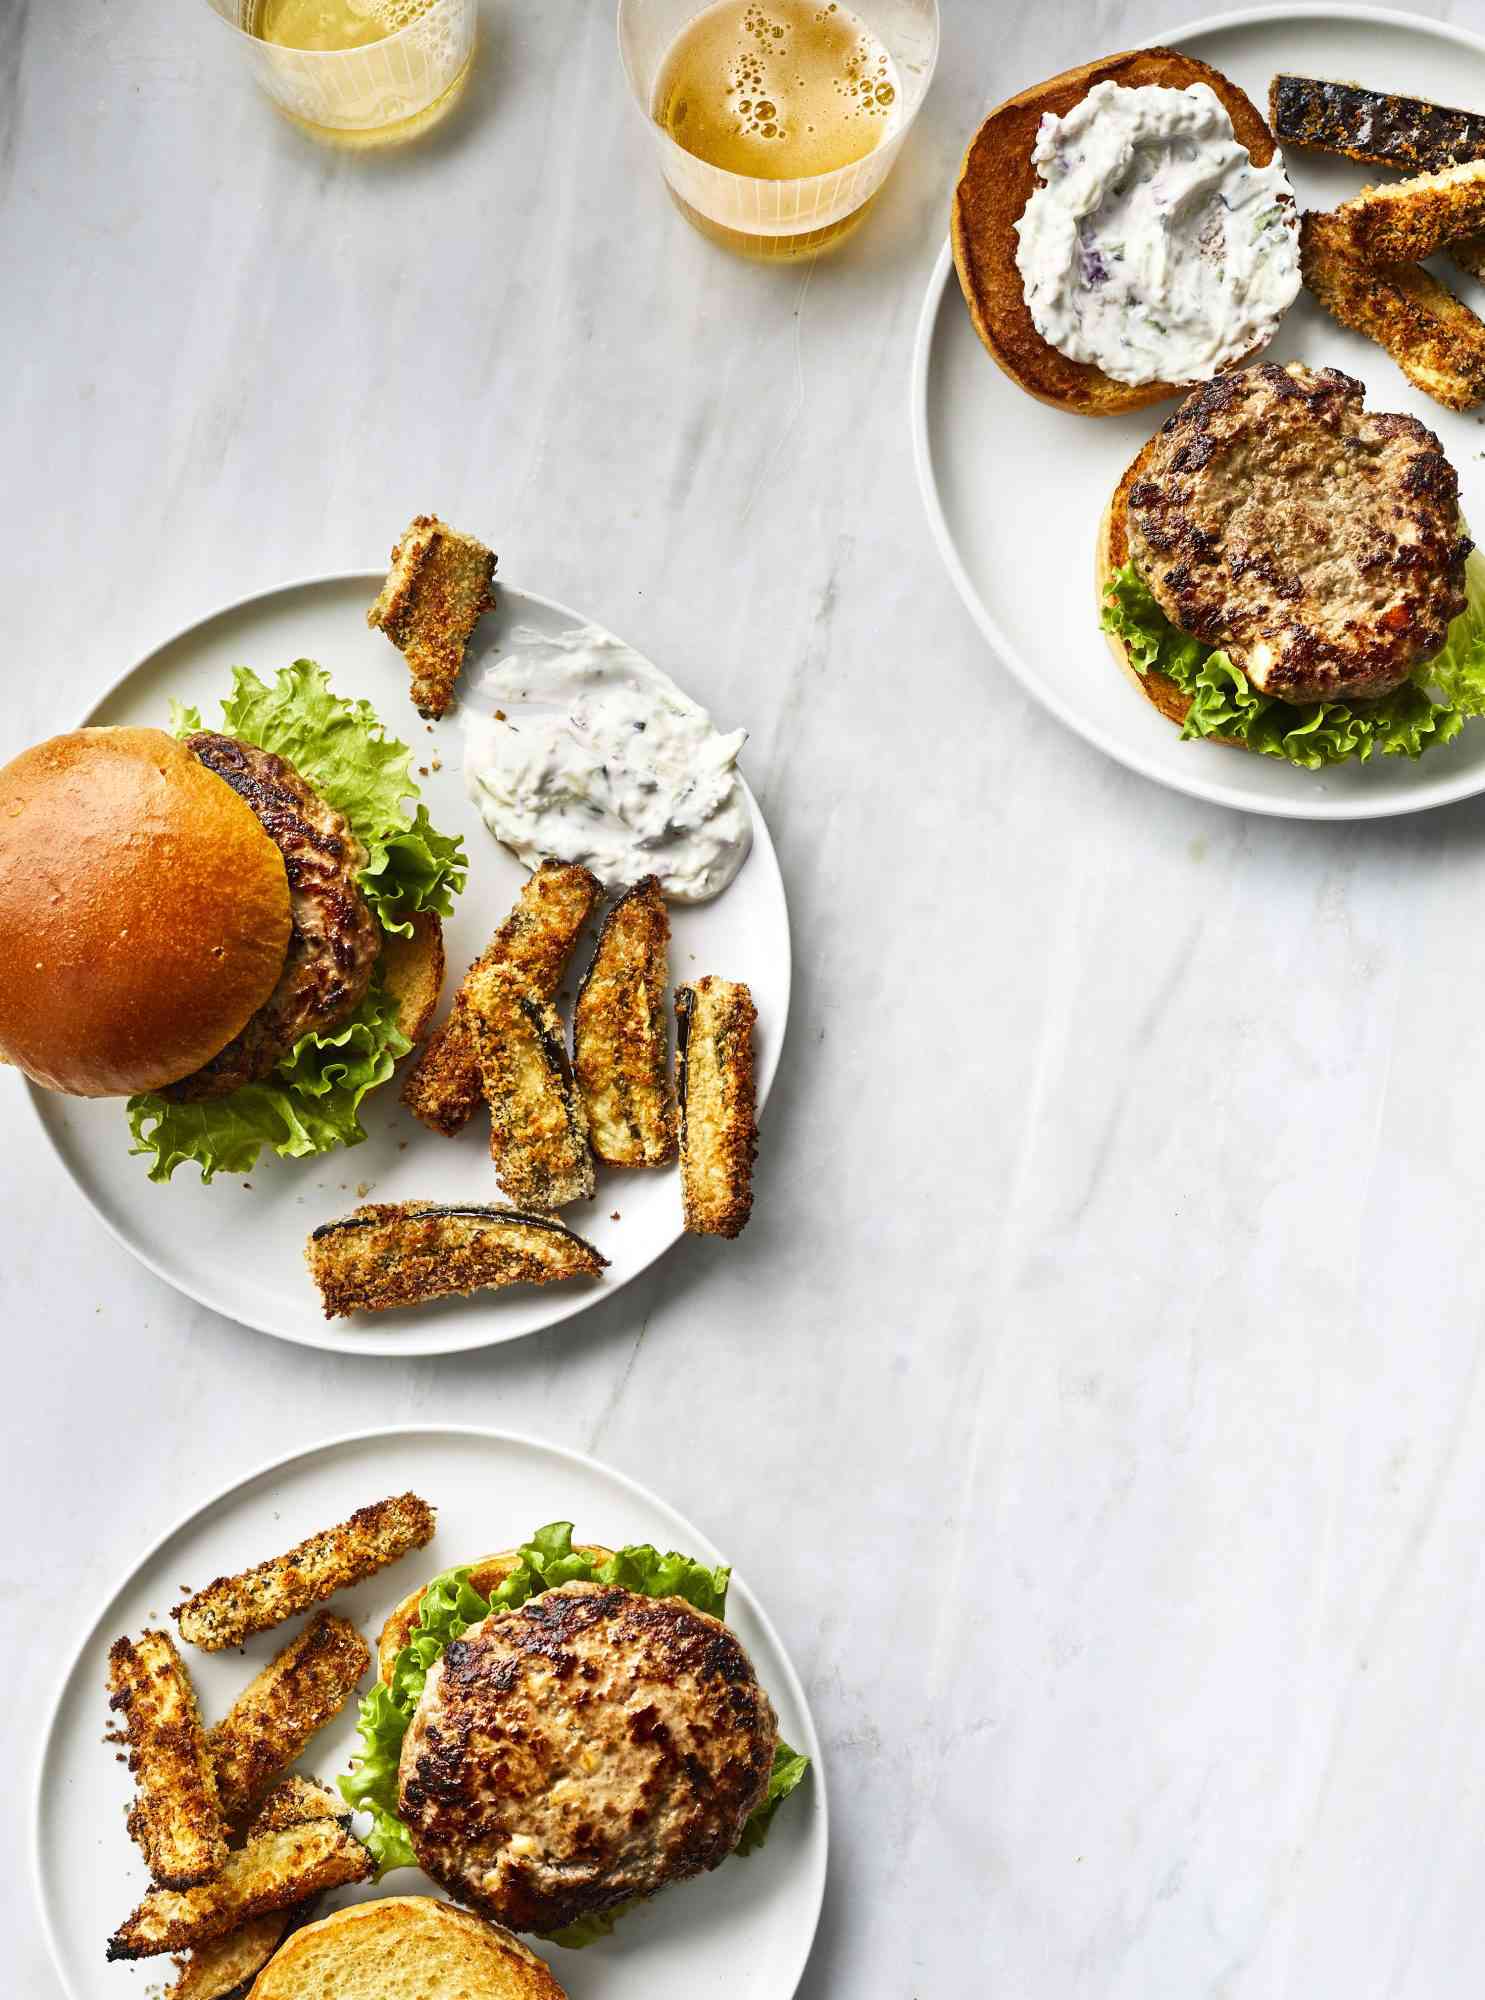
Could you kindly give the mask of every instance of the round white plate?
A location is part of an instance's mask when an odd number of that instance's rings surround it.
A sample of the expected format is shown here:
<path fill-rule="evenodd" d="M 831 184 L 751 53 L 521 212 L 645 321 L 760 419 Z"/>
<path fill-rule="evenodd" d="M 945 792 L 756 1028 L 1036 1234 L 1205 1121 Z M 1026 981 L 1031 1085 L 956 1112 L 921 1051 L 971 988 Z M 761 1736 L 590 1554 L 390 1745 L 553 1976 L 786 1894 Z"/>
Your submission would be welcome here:
<path fill-rule="evenodd" d="M 1195 797 L 1270 815 L 1317 819 L 1379 818 L 1438 805 L 1485 791 L 1485 719 L 1468 724 L 1454 743 L 1412 762 L 1395 756 L 1313 772 L 1216 744 L 1184 741 L 1117 669 L 1099 629 L 1094 584 L 1095 544 L 1100 517 L 1126 465 L 1175 406 L 1174 402 L 1115 418 L 1089 419 L 1044 406 L 1013 385 L 983 347 L 968 317 L 947 243 L 928 287 L 915 347 L 912 394 L 916 461 L 931 526 L 954 583 L 991 646 L 1033 696 L 1090 743 L 1149 778 Z M 1262 109 L 1272 76 L 1279 71 L 1339 79 L 1485 111 L 1485 42 L 1461 29 L 1394 12 L 1307 8 L 1263 10 L 1200 23 L 1149 39 L 1197 55 L 1236 81 Z M 1265 357 L 1339 367 L 1367 383 L 1369 408 L 1413 412 L 1438 433 L 1459 474 L 1466 518 L 1485 525 L 1485 434 L 1477 413 L 1453 414 L 1417 392 L 1381 348 L 1342 328 L 1302 292 Z M 1331 208 L 1385 171 L 1293 148 L 1285 155 L 1301 208 Z M 1441 265 L 1446 280 L 1480 308 L 1485 297 L 1473 282 Z M 1068 63 L 1102 54 L 1095 41 L 1067 49 Z"/>
<path fill-rule="evenodd" d="M 35 1837 L 38 1896 L 51 1948 L 69 2000 L 142 2000 L 170 1969 L 166 1958 L 108 1965 L 104 1943 L 148 1888 L 146 1870 L 124 1827 L 132 1780 L 107 1742 L 106 1655 L 113 1638 L 151 1625 L 173 1630 L 168 1614 L 185 1589 L 260 1561 L 381 1496 L 415 1489 L 438 1510 L 438 1533 L 430 1546 L 333 1601 L 374 1644 L 384 1618 L 401 1597 L 439 1570 L 518 1542 L 549 1519 L 572 1519 L 579 1537 L 614 1545 L 647 1541 L 717 1563 L 727 1556 L 653 1494 L 593 1460 L 526 1438 L 488 1431 L 438 1428 L 373 1432 L 335 1440 L 269 1465 L 207 1501 L 146 1554 L 105 1604 L 67 1669 L 44 1739 L 37 1783 Z M 622 1920 L 609 1938 L 578 1952 L 541 1945 L 572 2000 L 783 2000 L 794 1991 L 808 1956 L 823 1896 L 827 1840 L 826 1790 L 814 1726 L 797 1676 L 775 1632 L 745 1584 L 733 1578 L 727 1612 L 776 1708 L 783 1737 L 815 1760 L 815 1768 L 777 1815 L 765 1847 L 696 1881 L 675 1886 Z M 297 1628 L 287 1626 L 219 1656 L 182 1648 L 208 1724 L 222 1717 L 235 1695 Z M 346 1768 L 355 1743 L 355 1702 L 310 1745 L 301 1767 L 327 1781 Z M 420 1871 L 404 1870 L 327 1900 L 326 1905 L 374 1895 L 434 1892 Z"/>
<path fill-rule="evenodd" d="M 479 1294 L 407 1310 L 326 1322 L 304 1263 L 304 1245 L 313 1226 L 354 1209 L 360 1199 L 499 1201 L 485 1120 L 477 1115 L 456 1140 L 430 1134 L 402 1108 L 396 1078 L 362 1103 L 365 1143 L 308 1160 L 281 1160 L 266 1151 L 247 1177 L 220 1176 L 208 1187 L 188 1164 L 163 1186 L 148 1180 L 147 1161 L 133 1155 L 122 1101 L 73 1099 L 30 1088 L 35 1113 L 76 1185 L 117 1239 L 177 1289 L 244 1325 L 306 1345 L 381 1355 L 437 1354 L 502 1342 L 557 1323 L 609 1296 L 644 1269 L 683 1234 L 678 1174 L 600 1169 L 596 1201 L 564 1211 L 563 1219 L 611 1261 L 602 1279 Z M 436 826 L 463 835 L 470 866 L 466 887 L 444 929 L 449 969 L 444 998 L 513 904 L 528 873 L 489 833 L 464 791 L 458 711 L 439 725 L 426 725 L 411 707 L 403 658 L 364 619 L 382 578 L 371 572 L 307 581 L 243 600 L 182 632 L 137 663 L 84 719 L 90 723 L 167 725 L 171 697 L 197 705 L 211 727 L 238 663 L 270 682 L 279 667 L 306 655 L 324 665 L 338 694 L 370 699 L 390 734 L 412 744 L 414 776 Z M 733 884 L 710 904 L 672 908 L 671 980 L 712 973 L 748 981 L 758 1010 L 756 1049 L 758 1104 L 765 1102 L 778 1064 L 790 999 L 790 942 L 783 884 L 767 830 L 751 792 L 754 849 Z M 553 633 L 586 620 L 562 606 L 501 583 L 498 607 L 478 628 L 461 684 L 461 700 L 472 701 L 480 673 L 518 627 Z M 590 947 L 585 938 L 575 952 L 566 989 L 572 993 Z"/>

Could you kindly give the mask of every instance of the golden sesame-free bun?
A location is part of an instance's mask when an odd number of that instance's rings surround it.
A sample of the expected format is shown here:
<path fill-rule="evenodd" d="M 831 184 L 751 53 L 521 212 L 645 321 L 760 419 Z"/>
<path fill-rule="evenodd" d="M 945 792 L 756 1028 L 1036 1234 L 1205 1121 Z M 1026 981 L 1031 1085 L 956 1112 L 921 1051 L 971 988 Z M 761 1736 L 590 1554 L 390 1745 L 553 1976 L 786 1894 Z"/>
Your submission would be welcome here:
<path fill-rule="evenodd" d="M 34 746 L 0 770 L 0 1054 L 47 1088 L 83 1096 L 125 1095 L 178 1081 L 221 1051 L 272 993 L 284 966 L 291 930 L 289 887 L 282 857 L 248 805 L 186 748 L 161 730 L 125 727 L 81 729 Z"/>
<path fill-rule="evenodd" d="M 389 932 L 383 939 L 380 960 L 381 980 L 398 1006 L 398 1029 L 414 1045 L 425 1040 L 436 1011 L 446 971 L 446 959 L 441 918 L 435 911 L 423 911 L 411 915 L 411 934 Z"/>
<path fill-rule="evenodd" d="M 382 1680 L 390 1684 L 397 1655 L 408 1642 L 416 1622 L 426 1585 L 421 1585 L 406 1597 L 389 1614 L 378 1639 L 378 1671 Z M 488 1598 L 511 1573 L 520 1561 L 519 1550 L 512 1549 L 482 1558 L 470 1566 L 469 1583 L 481 1597 Z M 608 1561 L 613 1551 L 599 1545 L 573 1543 L 574 1550 L 598 1564 Z"/>
<path fill-rule="evenodd" d="M 1187 386 L 1162 382 L 1134 385 L 1117 382 L 1094 365 L 1072 361 L 1044 340 L 1031 320 L 1016 259 L 1016 227 L 1037 182 L 1031 155 L 1043 114 L 1066 115 L 1095 85 L 1109 80 L 1123 87 L 1208 85 L 1229 114 L 1236 137 L 1258 167 L 1270 163 L 1277 147 L 1261 113 L 1238 87 L 1208 65 L 1175 51 L 1158 47 L 1119 54 L 1072 69 L 1020 93 L 988 114 L 965 153 L 951 206 L 951 239 L 961 288 L 980 339 L 1004 371 L 1028 393 L 1049 404 L 1089 416 L 1132 410 L 1182 393 Z"/>
<path fill-rule="evenodd" d="M 504 1929 L 432 1897 L 408 1896 L 354 1904 L 294 1932 L 259 1974 L 248 2000 L 566 2000 L 565 1993 L 544 1961 Z"/>

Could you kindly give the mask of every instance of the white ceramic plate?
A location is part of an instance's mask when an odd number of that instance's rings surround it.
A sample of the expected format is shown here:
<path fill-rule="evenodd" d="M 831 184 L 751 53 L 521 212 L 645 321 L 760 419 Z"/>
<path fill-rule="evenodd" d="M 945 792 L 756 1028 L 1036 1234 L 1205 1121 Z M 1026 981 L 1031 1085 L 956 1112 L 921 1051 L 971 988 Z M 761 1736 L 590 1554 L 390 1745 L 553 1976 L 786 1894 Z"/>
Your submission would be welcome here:
<path fill-rule="evenodd" d="M 122 1633 L 164 1623 L 184 1588 L 255 1563 L 382 1495 L 415 1489 L 438 1509 L 434 1543 L 333 1602 L 373 1642 L 392 1605 L 439 1570 L 515 1543 L 549 1519 L 573 1519 L 578 1536 L 613 1545 L 644 1540 L 716 1562 L 727 1557 L 658 1497 L 588 1458 L 525 1438 L 464 1428 L 371 1432 L 333 1441 L 265 1467 L 201 1506 L 141 1559 L 103 1608 L 68 1666 L 43 1744 L 36 1796 L 36 1885 L 51 1948 L 69 2000 L 143 2000 L 169 1970 L 168 1959 L 105 1964 L 105 1940 L 146 1890 L 148 1876 L 123 1824 L 132 1781 L 105 1738 L 107 1646 Z M 783 1737 L 816 1760 L 816 1768 L 777 1815 L 766 1847 L 695 1882 L 678 1885 L 623 1919 L 611 1937 L 578 1953 L 543 1946 L 573 2000 L 786 2000 L 798 1983 L 811 1946 L 823 1895 L 827 1839 L 826 1792 L 815 1731 L 800 1684 L 780 1641 L 745 1584 L 733 1578 L 727 1614 L 776 1706 Z M 208 1723 L 220 1718 L 240 1688 L 292 1634 L 288 1626 L 220 1656 L 183 1648 Z M 355 1743 L 355 1703 L 312 1743 L 301 1767 L 326 1780 L 345 1769 Z M 406 1870 L 327 1900 L 326 1906 L 371 1895 L 432 1893 L 433 1885 L 418 1871 Z"/>
<path fill-rule="evenodd" d="M 312 1160 L 281 1160 L 266 1151 L 245 1180 L 223 1175 L 205 1187 L 193 1166 L 180 1167 L 168 1185 L 150 1183 L 144 1159 L 133 1157 L 121 1100 L 88 1101 L 29 1091 L 41 1124 L 75 1183 L 116 1238 L 177 1289 L 245 1325 L 306 1345 L 384 1355 L 435 1354 L 493 1344 L 539 1330 L 585 1310 L 639 1274 L 683 1233 L 677 1173 L 600 1170 L 596 1201 L 566 1210 L 563 1219 L 611 1260 L 602 1280 L 479 1294 L 406 1311 L 326 1322 L 302 1257 L 311 1227 L 351 1210 L 360 1199 L 501 1200 L 488 1152 L 487 1122 L 477 1116 L 454 1141 L 430 1134 L 400 1106 L 396 1079 L 362 1103 L 367 1142 Z M 364 619 L 381 578 L 369 572 L 308 581 L 244 600 L 187 629 L 137 663 L 84 720 L 165 726 L 171 697 L 196 704 L 211 727 L 238 663 L 267 679 L 298 656 L 319 660 L 339 693 L 371 700 L 389 733 L 413 744 L 415 775 L 435 825 L 463 835 L 470 863 L 467 887 L 445 925 L 449 991 L 512 905 L 528 872 L 490 835 L 464 791 L 458 714 L 431 729 L 412 711 L 402 657 Z M 757 1004 L 757 1089 L 765 1102 L 779 1059 L 789 1004 L 790 944 L 783 884 L 767 830 L 752 794 L 754 848 L 731 887 L 709 904 L 672 908 L 672 981 L 713 973 L 748 981 Z M 460 688 L 470 690 L 510 633 L 523 626 L 550 633 L 585 621 L 565 607 L 501 584 L 498 607 L 479 626 Z M 572 991 L 590 946 L 584 939 L 575 953 L 567 990 Z"/>
<path fill-rule="evenodd" d="M 1176 405 L 1168 403 L 1125 416 L 1093 420 L 1046 407 L 1015 387 L 986 352 L 969 321 L 947 244 L 930 283 L 917 333 L 912 392 L 916 459 L 930 522 L 953 581 L 992 647 L 1034 697 L 1091 743 L 1148 778 L 1200 798 L 1265 814 L 1318 820 L 1383 817 L 1443 804 L 1485 790 L 1485 719 L 1468 725 L 1454 743 L 1413 762 L 1394 756 L 1313 773 L 1215 744 L 1184 741 L 1117 669 L 1098 628 L 1093 576 L 1099 519 L 1125 466 Z M 1485 42 L 1461 29 L 1394 12 L 1307 8 L 1264 10 L 1200 23 L 1149 39 L 1197 55 L 1235 80 L 1262 109 L 1278 71 L 1339 79 L 1485 111 Z M 1438 433 L 1459 474 L 1466 518 L 1485 526 L 1485 433 L 1476 414 L 1452 414 L 1415 391 L 1383 350 L 1340 327 L 1302 292 L 1265 358 L 1337 366 L 1367 383 L 1369 408 L 1413 412 Z M 1386 171 L 1291 148 L 1286 158 L 1301 209 L 1331 207 Z M 1444 278 L 1481 307 L 1479 287 L 1441 264 Z M 1086 46 L 1067 47 L 1068 64 L 1103 54 L 1095 34 Z"/>

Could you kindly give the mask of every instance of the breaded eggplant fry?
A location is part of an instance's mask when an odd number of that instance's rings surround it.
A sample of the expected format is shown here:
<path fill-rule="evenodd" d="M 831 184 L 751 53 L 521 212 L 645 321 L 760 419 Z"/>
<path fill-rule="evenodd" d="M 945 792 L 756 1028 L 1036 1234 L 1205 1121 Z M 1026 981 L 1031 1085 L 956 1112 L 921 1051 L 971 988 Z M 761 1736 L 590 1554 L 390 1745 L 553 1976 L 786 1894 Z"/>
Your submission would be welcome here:
<path fill-rule="evenodd" d="M 221 1868 L 227 1856 L 227 1831 L 219 1799 L 217 1781 L 192 1684 L 170 1635 L 147 1630 L 138 1641 L 120 1637 L 109 1651 L 110 1707 L 122 1717 L 129 1742 L 129 1767 L 136 1779 L 137 1795 L 129 1814 L 128 1826 L 158 1883 L 179 1890 L 205 1881 Z"/>
<path fill-rule="evenodd" d="M 1344 225 L 1351 250 L 1367 264 L 1417 263 L 1453 240 L 1485 229 L 1485 159 L 1478 159 L 1398 182 L 1367 188 L 1332 212 L 1335 223 Z"/>
<path fill-rule="evenodd" d="M 253 1918 L 234 1930 L 197 1947 L 181 1962 L 179 1976 L 163 1995 L 163 2000 L 246 2000 L 255 1978 L 291 1932 L 310 1920 L 317 1902 L 312 1898 L 294 1907 Z"/>
<path fill-rule="evenodd" d="M 574 1066 L 587 1114 L 591 1147 L 599 1159 L 618 1166 L 654 1167 L 675 1159 L 677 1148 L 675 1102 L 669 1071 L 665 992 L 668 981 L 669 916 L 658 880 L 650 875 L 622 896 L 606 917 L 594 956 L 580 988 L 574 1011 Z"/>
<path fill-rule="evenodd" d="M 207 1652 L 219 1651 L 278 1624 L 362 1580 L 430 1541 L 435 1529 L 434 1511 L 417 1495 L 409 1493 L 358 1510 L 348 1520 L 306 1539 L 288 1552 L 235 1576 L 219 1578 L 172 1610 L 183 1638 Z"/>
<path fill-rule="evenodd" d="M 328 1819 L 349 1830 L 354 1814 L 338 1794 L 315 1778 L 293 1774 L 274 1788 L 263 1802 L 248 1829 L 250 1838 Z"/>
<path fill-rule="evenodd" d="M 132 1959 L 192 1949 L 235 1930 L 253 1918 L 292 1907 L 328 1889 L 369 1878 L 374 1870 L 371 1854 L 335 1819 L 329 1817 L 253 1835 L 243 1847 L 230 1853 L 222 1870 L 214 1879 L 184 1891 L 153 1888 L 108 1942 L 107 1959 Z"/>
<path fill-rule="evenodd" d="M 583 866 L 547 861 L 527 879 L 517 903 L 457 991 L 449 1018 L 430 1040 L 402 1086 L 402 1101 L 422 1123 L 445 1136 L 456 1135 L 482 1100 L 478 1049 L 466 1012 L 465 991 L 470 976 L 496 963 L 511 966 L 540 1000 L 556 997 L 574 945 L 603 895 L 597 879 Z"/>
<path fill-rule="evenodd" d="M 371 1663 L 368 1644 L 347 1620 L 331 1612 L 321 1612 L 253 1679 L 234 1702 L 226 1717 L 209 1732 L 208 1744 L 215 1763 L 222 1808 L 228 1819 L 236 1820 L 251 1810 L 303 1751 L 310 1739 L 344 1707 Z"/>
<path fill-rule="evenodd" d="M 447 712 L 469 640 L 480 617 L 495 604 L 492 582 L 497 557 L 478 540 L 449 527 L 435 515 L 416 516 L 391 552 L 391 566 L 382 591 L 366 614 L 368 626 L 381 629 L 406 658 L 412 677 L 412 698 L 421 715 L 438 718 Z"/>
<path fill-rule="evenodd" d="M 1463 411 L 1485 399 L 1485 323 L 1423 267 L 1412 265 L 1368 266 L 1351 252 L 1343 224 L 1330 215 L 1307 213 L 1301 221 L 1301 265 L 1305 286 L 1336 319 L 1380 344 L 1416 386 L 1447 407 Z"/>
<path fill-rule="evenodd" d="M 1270 125 L 1281 144 L 1306 146 L 1364 162 L 1420 171 L 1485 156 L 1485 116 L 1395 94 L 1365 89 L 1355 85 L 1279 74 L 1270 85 Z"/>
<path fill-rule="evenodd" d="M 677 1039 L 676 1069 L 679 1106 L 681 1175 L 685 1226 L 689 1232 L 736 1238 L 748 1221 L 752 1204 L 752 1164 L 757 1151 L 752 1034 L 757 1014 L 747 985 L 709 976 L 676 992 Z"/>
<path fill-rule="evenodd" d="M 467 1007 L 480 1055 L 482 1086 L 491 1116 L 491 1154 L 502 1187 L 515 1203 L 526 1209 L 553 1210 L 595 1194 L 595 1176 L 584 1107 L 569 1063 L 563 1025 L 551 1001 L 539 999 L 512 968 L 496 965 L 472 973 L 466 984 Z"/>
<path fill-rule="evenodd" d="M 438 1297 L 521 1284 L 546 1284 L 574 1277 L 598 1277 L 608 1261 L 554 1217 L 501 1206 L 455 1206 L 427 1203 L 367 1204 L 345 1219 L 321 1225 L 311 1236 L 306 1255 L 328 1317 L 413 1306 Z"/>
<path fill-rule="evenodd" d="M 1449 242 L 1446 247 L 1448 257 L 1459 269 L 1479 280 L 1485 281 L 1485 232 L 1457 238 Z"/>

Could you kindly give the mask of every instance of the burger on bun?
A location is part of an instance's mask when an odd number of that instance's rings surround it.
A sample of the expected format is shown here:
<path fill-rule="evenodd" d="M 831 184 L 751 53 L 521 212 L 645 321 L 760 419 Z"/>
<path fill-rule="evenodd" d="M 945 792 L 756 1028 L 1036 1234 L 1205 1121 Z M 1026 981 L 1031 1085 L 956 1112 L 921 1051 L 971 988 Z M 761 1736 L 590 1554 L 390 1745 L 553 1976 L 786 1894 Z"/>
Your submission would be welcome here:
<path fill-rule="evenodd" d="M 0 771 L 0 1056 L 46 1089 L 86 1097 L 125 1096 L 138 1150 L 152 1153 L 156 1179 L 189 1157 L 209 1180 L 216 1171 L 247 1171 L 265 1143 L 284 1155 L 315 1153 L 362 1137 L 356 1107 L 426 1029 L 442 965 L 441 922 L 464 878 L 461 844 L 436 832 L 416 798 L 406 747 L 387 739 L 369 707 L 336 698 L 322 669 L 300 660 L 269 686 L 239 667 L 220 732 L 182 711 L 174 732 L 136 726 L 72 730 L 24 752 Z"/>

